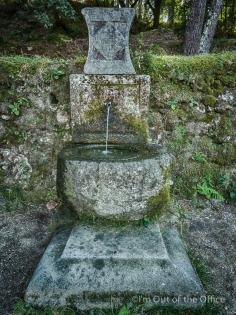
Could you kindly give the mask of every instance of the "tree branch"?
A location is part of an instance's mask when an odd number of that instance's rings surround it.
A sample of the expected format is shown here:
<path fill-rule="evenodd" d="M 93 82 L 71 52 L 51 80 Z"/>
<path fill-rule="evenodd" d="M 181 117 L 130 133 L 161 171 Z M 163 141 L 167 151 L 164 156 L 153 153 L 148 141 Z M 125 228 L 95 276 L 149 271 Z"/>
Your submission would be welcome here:
<path fill-rule="evenodd" d="M 138 1 L 139 0 L 135 0 L 131 5 L 131 8 L 134 8 Z"/>
<path fill-rule="evenodd" d="M 153 5 L 152 5 L 150 0 L 147 0 L 147 4 L 148 4 L 152 11 L 154 11 L 154 9 L 155 9 Z"/>
<path fill-rule="evenodd" d="M 124 0 L 119 0 L 119 5 L 120 3 L 121 7 L 126 7 Z"/>

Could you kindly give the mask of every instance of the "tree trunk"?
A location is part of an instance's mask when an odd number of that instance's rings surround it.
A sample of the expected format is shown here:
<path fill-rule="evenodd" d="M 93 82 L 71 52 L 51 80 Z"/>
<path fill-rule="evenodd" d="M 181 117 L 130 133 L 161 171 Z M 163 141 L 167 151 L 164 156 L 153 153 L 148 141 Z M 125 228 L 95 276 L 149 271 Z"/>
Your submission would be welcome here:
<path fill-rule="evenodd" d="M 222 6 L 223 0 L 214 0 L 214 1 L 211 8 L 210 9 L 209 16 L 204 26 L 204 27 L 200 43 L 199 52 L 200 53 L 208 53 L 210 49 L 214 36 L 220 12 Z"/>
<path fill-rule="evenodd" d="M 161 10 L 162 0 L 154 0 L 154 4 L 152 1 L 148 0 L 147 1 L 147 3 L 152 11 L 153 15 L 153 28 L 157 28 L 159 26 L 160 22 L 160 18 Z"/>
<path fill-rule="evenodd" d="M 160 19 L 161 9 L 162 0 L 155 0 L 154 4 L 154 8 L 153 12 L 154 18 L 153 26 L 154 28 L 158 28 L 160 23 Z"/>
<path fill-rule="evenodd" d="M 236 5 L 236 1 L 234 0 L 232 2 L 232 3 L 229 16 L 230 20 L 231 27 L 233 30 L 235 23 L 235 19 L 236 21 L 235 17 L 236 9 L 235 11 Z"/>
<path fill-rule="evenodd" d="M 193 55 L 198 53 L 200 44 L 201 37 L 203 26 L 206 8 L 206 1 L 208 0 L 191 0 L 190 5 L 190 10 L 186 27 L 185 35 L 184 48 L 184 53 L 187 55 Z"/>
<path fill-rule="evenodd" d="M 168 23 L 171 27 L 174 23 L 175 9 L 175 0 L 172 0 L 169 6 L 168 7 Z"/>

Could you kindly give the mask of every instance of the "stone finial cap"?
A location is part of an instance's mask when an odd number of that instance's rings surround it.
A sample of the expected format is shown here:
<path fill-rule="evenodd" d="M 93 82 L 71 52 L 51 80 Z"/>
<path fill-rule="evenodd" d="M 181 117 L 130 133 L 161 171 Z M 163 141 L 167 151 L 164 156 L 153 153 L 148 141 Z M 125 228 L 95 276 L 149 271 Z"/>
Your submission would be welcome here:
<path fill-rule="evenodd" d="M 124 8 L 120 9 L 116 8 L 85 8 L 81 11 L 85 18 L 88 27 L 89 35 L 89 48 L 88 57 L 83 71 L 87 74 L 135 74 L 135 70 L 132 64 L 129 51 L 129 33 L 132 21 L 135 15 L 135 9 L 129 8 Z"/>

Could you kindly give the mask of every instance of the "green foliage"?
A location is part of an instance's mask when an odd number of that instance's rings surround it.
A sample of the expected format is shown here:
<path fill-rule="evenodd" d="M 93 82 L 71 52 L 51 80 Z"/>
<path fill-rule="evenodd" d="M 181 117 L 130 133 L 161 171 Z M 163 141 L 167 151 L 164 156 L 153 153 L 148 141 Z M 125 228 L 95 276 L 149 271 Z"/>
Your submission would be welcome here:
<path fill-rule="evenodd" d="M 173 153 L 177 152 L 180 153 L 179 149 L 180 150 L 183 150 L 188 140 L 187 128 L 182 125 L 177 125 L 173 133 L 173 137 L 169 142 L 167 145 L 171 152 L 172 151 Z"/>
<path fill-rule="evenodd" d="M 75 60 L 75 64 L 79 66 L 84 65 L 86 61 L 87 57 L 83 55 L 79 55 L 81 56 L 77 56 Z"/>
<path fill-rule="evenodd" d="M 213 106 L 215 105 L 217 100 L 215 99 L 217 98 L 212 95 L 206 95 L 204 96 L 203 96 L 202 100 L 205 105 L 209 106 Z"/>
<path fill-rule="evenodd" d="M 33 13 L 35 17 L 38 21 L 41 24 L 47 29 L 52 28 L 54 24 L 56 16 L 58 19 L 61 16 L 71 19 L 75 19 L 76 13 L 75 11 L 68 0 L 47 0 L 49 1 L 41 0 L 32 0 L 30 1 L 20 0 L 24 8 L 30 12 L 34 12 Z"/>
<path fill-rule="evenodd" d="M 2 196 L 4 198 L 5 202 L 5 210 L 9 212 L 14 211 L 21 209 L 25 202 L 25 196 L 23 191 L 19 186 L 7 187 L 0 186 L 0 196 Z"/>
<path fill-rule="evenodd" d="M 232 202 L 236 203 L 236 176 L 230 173 L 226 172 L 225 171 L 222 175 L 221 173 L 218 179 L 217 186 L 222 190 L 224 194 L 226 199 Z"/>
<path fill-rule="evenodd" d="M 145 53 L 143 56 L 143 71 L 149 74 L 155 79 L 170 78 L 173 80 L 183 81 L 191 83 L 191 81 L 196 81 L 196 79 L 205 78 L 210 75 L 224 73 L 225 71 L 229 71 L 235 77 L 234 71 L 236 66 L 235 62 L 236 60 L 236 52 L 227 52 L 220 54 L 214 54 L 200 55 L 188 57 L 184 56 L 170 56 L 172 55 L 159 56 L 149 53 Z"/>
<path fill-rule="evenodd" d="M 192 159 L 195 161 L 202 163 L 207 163 L 207 157 L 204 153 L 199 151 L 195 151 L 194 153 L 193 151 Z"/>
<path fill-rule="evenodd" d="M 149 198 L 147 201 L 147 205 L 150 212 L 150 216 L 156 218 L 161 216 L 166 209 L 167 204 L 170 202 L 170 192 L 169 185 L 167 184 L 165 184 L 163 188 L 160 190 L 158 194 L 150 197 Z"/>
<path fill-rule="evenodd" d="M 65 71 L 64 73 L 63 69 L 59 68 L 54 68 L 56 69 L 52 69 L 51 72 L 52 77 L 56 80 L 60 79 L 61 78 L 65 75 Z"/>
<path fill-rule="evenodd" d="M 142 221 L 143 226 L 147 227 L 149 227 L 147 226 L 151 224 L 151 220 L 147 217 L 145 216 Z"/>
<path fill-rule="evenodd" d="M 223 87 L 234 87 L 236 79 L 236 52 L 230 52 L 219 54 L 210 54 L 190 57 L 169 55 L 158 56 L 150 52 L 140 53 L 134 58 L 136 67 L 140 73 L 145 73 L 150 75 L 152 80 L 152 84 L 158 91 L 158 98 L 153 94 L 151 101 L 152 108 L 170 107 L 173 111 L 187 105 L 192 108 L 203 102 L 207 106 L 213 106 L 216 102 L 216 98 L 223 91 Z M 187 113 L 187 108 L 183 110 Z"/>
<path fill-rule="evenodd" d="M 20 300 L 15 304 L 14 309 L 14 315 L 76 315 L 76 312 L 70 308 L 64 308 L 52 309 L 49 307 L 47 307 L 43 309 L 34 308 L 34 307 L 27 304 L 24 301 Z"/>
<path fill-rule="evenodd" d="M 202 195 L 206 197 L 208 199 L 216 199 L 222 201 L 224 201 L 224 198 L 222 194 L 213 187 L 212 178 L 208 176 L 205 176 L 197 186 L 197 192 Z"/>
<path fill-rule="evenodd" d="M 28 99 L 23 97 L 16 99 L 13 103 L 9 104 L 9 109 L 11 114 L 17 116 L 19 116 L 21 112 L 21 107 L 25 106 L 29 106 L 31 103 L 32 102 Z"/>
<path fill-rule="evenodd" d="M 138 307 L 128 308 L 124 305 L 119 311 L 109 310 L 91 310 L 85 313 L 85 312 L 74 311 L 73 309 L 68 308 L 64 308 L 52 309 L 48 307 L 41 309 L 36 308 L 32 306 L 28 305 L 22 300 L 18 300 L 14 307 L 14 315 L 77 315 L 81 314 L 94 315 L 135 315 L 139 314 L 156 315 L 158 314 L 163 315 L 222 315 L 222 306 L 211 303 L 206 303 L 202 308 L 192 309 L 177 309 L 171 306 L 167 307 L 156 307 L 155 309 L 148 311 L 142 311 L 142 307 Z M 202 280 L 204 284 L 205 282 L 206 273 L 205 265 L 199 260 L 194 258 L 193 263 L 196 264 L 196 268 L 203 277 Z M 136 310 L 140 308 L 141 312 Z"/>
<path fill-rule="evenodd" d="M 176 99 L 172 99 L 174 100 L 169 100 L 167 103 L 168 106 L 173 110 L 175 110 L 177 108 L 178 102 Z"/>
<path fill-rule="evenodd" d="M 62 59 L 51 59 L 43 57 L 36 57 L 14 56 L 0 56 L 0 82 L 8 81 L 9 79 L 13 79 L 22 74 L 27 75 L 33 75 L 37 73 L 38 75 L 42 74 L 46 74 L 52 65 L 55 69 L 56 64 L 59 69 L 59 66 L 64 67 L 69 62 Z"/>
<path fill-rule="evenodd" d="M 190 258 L 191 262 L 196 270 L 197 273 L 204 286 L 207 286 L 212 279 L 211 278 L 211 273 L 206 263 L 203 259 L 203 258 L 196 255 L 196 253 L 190 250 L 188 252 L 188 257 Z"/>
<path fill-rule="evenodd" d="M 159 45 L 160 44 L 155 43 L 149 47 L 148 51 L 153 54 L 158 55 L 165 55 L 167 54 L 164 48 Z"/>
<path fill-rule="evenodd" d="M 118 314 L 119 315 L 130 315 L 130 313 L 127 307 L 125 306 L 123 306 L 120 310 Z"/>

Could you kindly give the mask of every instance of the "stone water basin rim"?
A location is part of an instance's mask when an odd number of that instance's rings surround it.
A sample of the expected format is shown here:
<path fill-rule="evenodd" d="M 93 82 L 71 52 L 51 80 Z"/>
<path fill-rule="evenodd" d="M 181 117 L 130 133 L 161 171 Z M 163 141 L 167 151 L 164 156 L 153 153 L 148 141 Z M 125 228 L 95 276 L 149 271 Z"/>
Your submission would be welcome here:
<path fill-rule="evenodd" d="M 116 145 L 108 145 L 108 152 L 106 155 L 105 152 L 106 146 L 102 144 L 73 144 L 75 145 L 70 145 L 64 148 L 60 154 L 60 157 L 67 160 L 94 161 L 116 162 L 117 161 L 128 161 L 143 160 L 159 156 L 161 151 L 162 151 L 160 147 L 154 147 L 146 145 L 147 146 L 125 145 L 120 145 L 122 144 Z"/>

